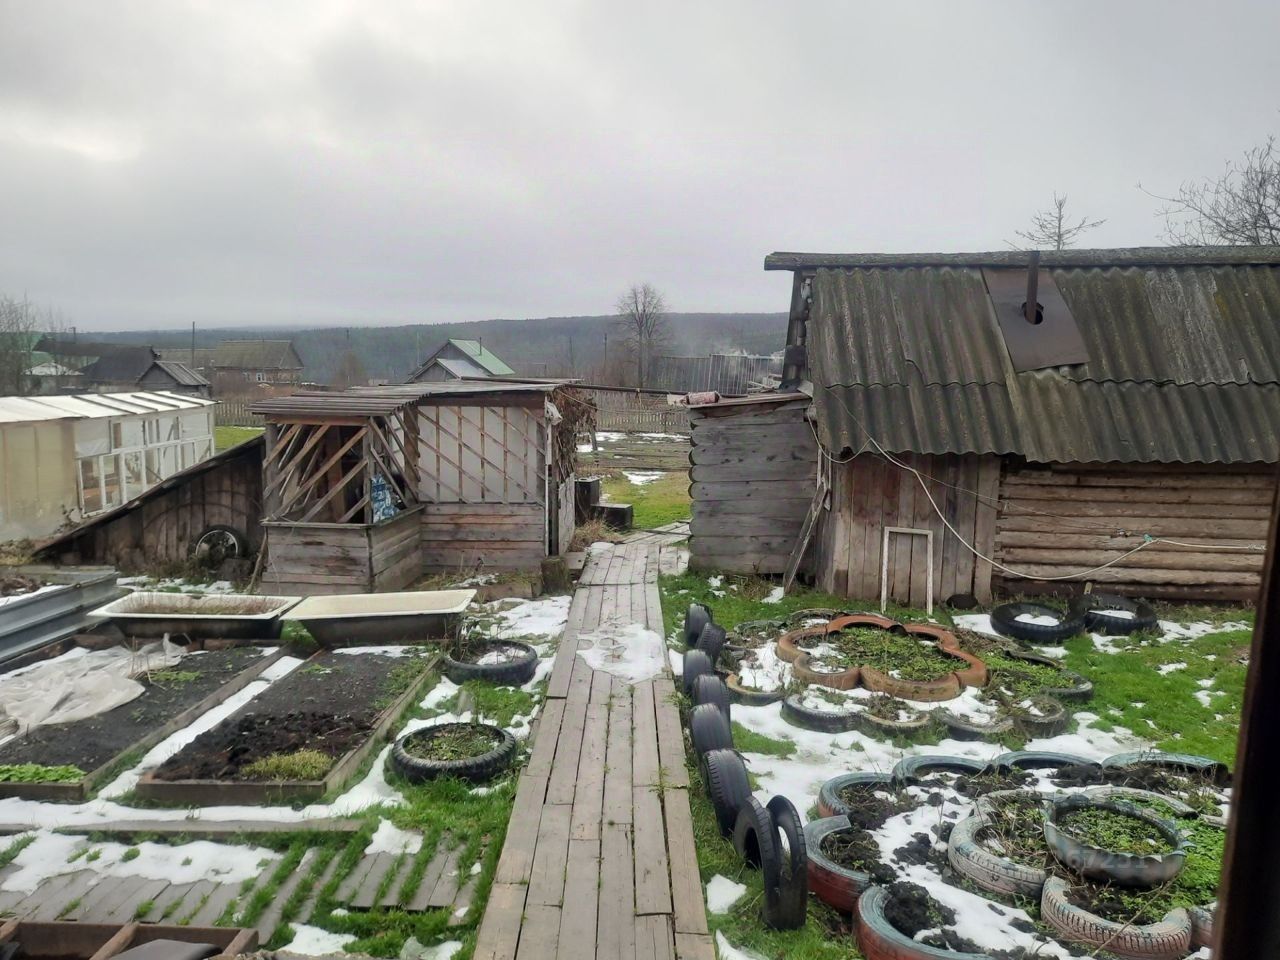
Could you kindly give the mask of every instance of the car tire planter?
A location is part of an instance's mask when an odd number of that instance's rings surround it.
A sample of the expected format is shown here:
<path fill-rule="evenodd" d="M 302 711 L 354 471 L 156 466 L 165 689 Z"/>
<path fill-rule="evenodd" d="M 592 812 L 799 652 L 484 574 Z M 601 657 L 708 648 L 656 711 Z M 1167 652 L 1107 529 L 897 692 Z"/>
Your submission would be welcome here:
<path fill-rule="evenodd" d="M 1080 794 L 1092 800 L 1125 802 L 1134 801 L 1158 801 L 1171 809 L 1177 816 L 1187 818 L 1198 818 L 1197 812 L 1188 805 L 1172 796 L 1142 789 L 1119 786 L 1104 785 L 1086 788 Z"/>
<path fill-rule="evenodd" d="M 953 672 L 933 680 L 921 681 L 904 680 L 892 677 L 874 668 L 864 666 L 861 670 L 861 685 L 872 692 L 884 693 L 899 699 L 911 700 L 919 702 L 938 702 L 957 698 L 964 687 L 958 675 Z M 953 655 L 952 651 L 942 651 Z"/>
<path fill-rule="evenodd" d="M 859 712 L 835 709 L 829 711 L 814 709 L 804 705 L 800 694 L 790 694 L 782 700 L 781 714 L 782 718 L 793 725 L 804 729 L 833 734 L 847 732 L 856 728 L 859 723 Z"/>
<path fill-rule="evenodd" d="M 731 720 L 731 712 L 729 691 L 722 679 L 714 674 L 702 674 L 695 679 L 692 688 L 692 700 L 695 707 L 708 703 L 714 705 L 723 713 L 726 720 Z"/>
<path fill-rule="evenodd" d="M 849 690 L 858 686 L 862 678 L 862 672 L 857 666 L 832 672 L 815 669 L 812 658 L 808 654 L 802 653 L 792 661 L 793 676 L 804 683 L 820 685 L 839 690 Z M 778 650 L 781 658 L 781 649 Z"/>
<path fill-rule="evenodd" d="M 704 704 L 693 708 L 690 714 L 689 725 L 692 744 L 696 756 L 700 758 L 710 750 L 723 749 L 734 749 L 730 721 L 714 704 Z"/>
<path fill-rule="evenodd" d="M 1152 767 L 1173 770 L 1179 772 L 1204 776 L 1220 786 L 1229 785 L 1231 778 L 1230 771 L 1224 764 L 1202 756 L 1154 751 L 1140 751 L 1119 754 L 1109 757 L 1102 762 L 1103 768 Z"/>
<path fill-rule="evenodd" d="M 828 622 L 841 615 L 839 611 L 829 608 L 806 608 L 794 612 L 788 615 L 785 621 L 786 625 L 792 628 L 802 627 L 807 621 L 820 619 Z"/>
<path fill-rule="evenodd" d="M 939 949 L 920 943 L 898 931 L 884 915 L 888 894 L 884 887 L 872 886 L 857 900 L 854 916 L 857 944 L 866 960 L 990 960 L 989 955 Z"/>
<path fill-rule="evenodd" d="M 977 812 L 956 824 L 947 840 L 947 855 L 949 863 L 960 874 L 987 891 L 1001 895 L 1039 899 L 1048 876 L 1046 869 L 1024 865 L 994 853 L 979 842 L 980 833 L 989 826 L 990 820 L 985 812 Z"/>
<path fill-rule="evenodd" d="M 1092 698 L 1094 688 L 1092 682 L 1083 676 L 1062 666 L 1061 663 L 1050 658 L 1021 651 L 1010 651 L 1005 654 L 1008 658 L 1036 665 L 1054 668 L 1070 686 L 1048 687 L 1041 690 L 1040 695 L 1052 697 L 1061 701 L 1084 702 Z"/>
<path fill-rule="evenodd" d="M 1014 723 L 1010 717 L 1002 715 L 996 716 L 990 723 L 980 723 L 961 717 L 944 708 L 934 714 L 935 719 L 944 727 L 948 736 L 954 739 L 964 741 L 976 741 L 993 740 L 1013 729 Z"/>
<path fill-rule="evenodd" d="M 766 887 L 777 885 L 780 868 L 775 841 L 776 834 L 771 816 L 755 797 L 750 795 L 740 804 L 733 833 L 734 849 L 749 867 L 763 870 Z"/>
<path fill-rule="evenodd" d="M 856 772 L 839 775 L 826 781 L 820 788 L 817 803 L 818 814 L 824 818 L 829 818 L 847 816 L 851 810 L 848 805 L 841 797 L 841 791 L 848 787 L 860 786 L 873 788 L 880 787 L 889 790 L 893 789 L 893 779 L 891 774 L 868 772 Z"/>
<path fill-rule="evenodd" d="M 445 776 L 450 776 L 476 783 L 483 783 L 493 779 L 511 765 L 517 751 L 517 742 L 511 734 L 501 728 L 485 724 L 448 723 L 423 728 L 398 739 L 393 746 L 390 755 L 390 764 L 396 772 L 410 782 L 419 783 Z M 479 756 L 458 760 L 431 760 L 418 757 L 406 750 L 406 742 L 446 727 L 480 727 L 497 737 L 498 742 L 493 749 Z"/>
<path fill-rule="evenodd" d="M 1065 612 L 1059 609 L 1041 604 L 1022 602 L 1001 605 L 994 608 L 990 616 L 993 628 L 1000 634 L 1022 642 L 1040 645 L 1056 645 L 1082 632 L 1084 628 L 1084 614 L 1075 604 Z M 1017 618 L 1025 615 L 1054 618 L 1057 622 L 1051 625 L 1025 622 Z"/>
<path fill-rule="evenodd" d="M 1067 729 L 1071 721 L 1071 715 L 1062 703 L 1051 697 L 1036 695 L 1027 700 L 1038 713 L 1034 713 L 1020 704 L 1015 708 L 1012 721 L 1019 731 L 1029 738 L 1048 738 L 1060 735 Z"/>
<path fill-rule="evenodd" d="M 949 772 L 967 776 L 982 774 L 988 768 L 985 762 L 966 758 L 941 755 L 922 755 L 902 758 L 893 768 L 892 777 L 895 783 L 906 785 L 914 784 L 924 779 L 931 772 Z"/>
<path fill-rule="evenodd" d="M 701 675 L 715 675 L 713 665 L 709 657 L 703 652 L 697 648 L 684 651 L 682 663 L 682 682 L 683 692 L 687 695 L 691 695 L 694 682 Z"/>
<path fill-rule="evenodd" d="M 838 815 L 810 821 L 804 826 L 805 846 L 808 862 L 808 886 L 815 896 L 830 906 L 845 913 L 852 913 L 859 896 L 875 882 L 868 873 L 841 866 L 830 859 L 822 850 L 822 845 L 827 836 L 851 828 L 847 815 Z"/>
<path fill-rule="evenodd" d="M 777 930 L 796 929 L 804 925 L 807 910 L 808 892 L 808 865 L 806 837 L 800 816 L 791 801 L 782 796 L 774 796 L 765 807 L 776 835 L 780 832 L 787 842 L 784 846 L 775 842 L 779 860 L 778 883 L 771 889 L 766 883 L 762 919 L 767 927 Z"/>
<path fill-rule="evenodd" d="M 1126 960 L 1179 960 L 1187 955 L 1191 945 L 1192 929 L 1191 919 L 1186 909 L 1174 909 L 1158 922 L 1140 926 L 1122 924 L 1107 920 L 1073 905 L 1068 898 L 1069 886 L 1061 878 L 1051 877 L 1045 884 L 1041 900 L 1041 918 L 1065 941 L 1087 947 L 1101 948 Z"/>
<path fill-rule="evenodd" d="M 1011 751 L 997 756 L 988 764 L 991 770 L 1012 769 L 1030 770 L 1041 769 L 1057 770 L 1068 767 L 1088 766 L 1101 768 L 1099 764 L 1081 757 L 1064 753 L 1037 751 Z"/>
<path fill-rule="evenodd" d="M 1173 824 L 1131 805 L 1116 801 L 1098 800 L 1079 795 L 1071 795 L 1053 802 L 1044 824 L 1045 839 L 1053 855 L 1059 862 L 1087 879 L 1130 887 L 1155 887 L 1172 879 L 1182 870 L 1186 852 L 1186 840 Z M 1169 854 L 1138 855 L 1106 850 L 1074 838 L 1058 826 L 1058 820 L 1071 813 L 1091 809 L 1104 810 L 1125 815 L 1144 822 L 1161 834 L 1175 849 Z"/>
<path fill-rule="evenodd" d="M 699 603 L 691 603 L 687 609 L 684 620 L 683 631 L 684 642 L 687 647 L 695 647 L 703 629 L 707 624 L 713 622 L 712 612 L 706 605 Z"/>
<path fill-rule="evenodd" d="M 511 658 L 495 664 L 483 664 L 468 660 L 458 660 L 449 655 L 445 657 L 443 672 L 451 682 L 460 685 L 469 680 L 478 679 L 501 686 L 520 686 L 530 681 L 536 672 L 538 660 L 537 651 L 530 645 L 514 641 L 499 640 L 481 642 L 471 646 L 469 650 L 505 650 L 513 653 Z"/>
<path fill-rule="evenodd" d="M 1078 606 L 1083 612 L 1086 630 L 1108 635 L 1124 635 L 1158 628 L 1158 620 L 1152 607 L 1143 601 L 1109 594 L 1088 594 L 1079 598 Z M 1129 617 L 1111 616 L 1100 611 L 1119 610 L 1129 613 Z"/>
<path fill-rule="evenodd" d="M 1217 905 L 1216 901 L 1205 906 L 1192 908 L 1188 911 L 1192 925 L 1191 941 L 1192 947 L 1213 947 L 1213 931 L 1214 921 Z"/>
<path fill-rule="evenodd" d="M 785 696 L 785 690 L 763 691 L 743 686 L 737 674 L 729 674 L 724 680 L 733 702 L 745 706 L 766 706 L 782 700 Z"/>
<path fill-rule="evenodd" d="M 745 763 L 737 752 L 731 749 L 713 749 L 702 755 L 701 766 L 703 780 L 715 813 L 722 835 L 729 838 L 733 834 L 739 809 L 743 802 L 751 793 Z"/>
<path fill-rule="evenodd" d="M 776 641 L 779 636 L 786 631 L 786 624 L 781 620 L 760 620 L 756 621 L 747 621 L 740 623 L 728 631 L 725 648 L 731 652 L 744 653 Z"/>
<path fill-rule="evenodd" d="M 913 708 L 907 708 L 911 715 L 909 719 L 879 717 L 866 709 L 857 715 L 859 727 L 866 735 L 878 738 L 911 738 L 921 733 L 934 722 L 934 714 L 918 711 Z"/>

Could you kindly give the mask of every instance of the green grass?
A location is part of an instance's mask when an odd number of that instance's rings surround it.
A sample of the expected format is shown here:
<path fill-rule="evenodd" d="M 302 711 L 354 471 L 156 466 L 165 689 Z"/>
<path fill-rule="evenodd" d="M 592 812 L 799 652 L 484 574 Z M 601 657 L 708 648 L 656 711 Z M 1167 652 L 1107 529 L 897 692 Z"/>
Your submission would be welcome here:
<path fill-rule="evenodd" d="M 483 680 L 471 680 L 463 684 L 459 693 L 442 704 L 443 712 L 457 712 L 460 698 L 469 699 L 473 715 L 483 718 L 484 722 L 506 728 L 511 725 L 516 716 L 528 716 L 539 701 L 539 696 L 514 687 L 497 687 Z"/>
<path fill-rule="evenodd" d="M 333 758 L 319 750 L 309 749 L 302 749 L 286 754 L 273 754 L 254 761 L 244 768 L 244 774 L 249 780 L 302 782 L 322 780 L 333 765 Z"/>
<path fill-rule="evenodd" d="M 737 750 L 746 753 L 757 753 L 775 757 L 786 758 L 792 756 L 797 748 L 794 742 L 777 739 L 752 731 L 735 721 L 731 723 L 734 745 Z"/>
<path fill-rule="evenodd" d="M 36 839 L 36 834 L 33 833 L 25 835 L 19 836 L 0 852 L 0 868 L 7 866 L 28 846 Z"/>
<path fill-rule="evenodd" d="M 640 530 L 651 529 L 690 517 L 689 477 L 684 472 L 672 472 L 648 483 L 637 485 L 633 484 L 621 473 L 604 477 L 602 484 L 603 498 L 607 501 L 632 504 L 633 508 L 633 527 Z"/>
<path fill-rule="evenodd" d="M 216 451 L 221 451 L 252 439 L 259 435 L 263 432 L 263 428 L 227 426 L 216 426 L 214 434 Z"/>
<path fill-rule="evenodd" d="M 0 782 L 21 783 L 75 782 L 84 778 L 85 772 L 78 767 L 70 765 L 49 766 L 32 763 L 0 765 Z"/>
<path fill-rule="evenodd" d="M 1122 725 L 1163 750 L 1203 755 L 1234 767 L 1247 666 L 1245 662 L 1251 641 L 1251 629 L 1216 632 L 1188 642 L 1168 641 L 1163 643 L 1133 638 L 1113 638 L 1121 653 L 1097 652 L 1089 635 L 1067 640 L 1065 665 L 1094 681 L 1095 696 L 1087 708 L 1101 718 L 1093 727 L 1106 731 Z M 1204 618 L 1219 623 L 1233 619 L 1246 619 L 1243 612 L 1232 610 L 1233 616 Z M 1185 662 L 1186 667 L 1162 675 L 1157 671 L 1160 666 Z M 1208 708 L 1195 695 L 1204 691 L 1210 693 Z M 1185 611 L 1173 615 L 1184 622 L 1190 618 Z"/>

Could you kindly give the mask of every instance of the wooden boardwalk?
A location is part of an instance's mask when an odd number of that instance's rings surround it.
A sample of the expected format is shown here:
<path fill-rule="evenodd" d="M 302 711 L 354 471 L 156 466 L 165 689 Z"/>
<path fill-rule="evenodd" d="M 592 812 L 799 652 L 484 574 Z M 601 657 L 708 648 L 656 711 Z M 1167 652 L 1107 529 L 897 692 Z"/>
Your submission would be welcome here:
<path fill-rule="evenodd" d="M 577 654 L 582 636 L 612 625 L 639 624 L 664 634 L 657 585 L 665 545 L 648 541 L 593 549 L 574 596 L 534 738 L 531 760 L 521 775 L 513 813 L 477 939 L 475 960 L 622 960 L 714 960 L 694 846 L 683 737 L 670 674 L 633 685 L 592 667 Z"/>

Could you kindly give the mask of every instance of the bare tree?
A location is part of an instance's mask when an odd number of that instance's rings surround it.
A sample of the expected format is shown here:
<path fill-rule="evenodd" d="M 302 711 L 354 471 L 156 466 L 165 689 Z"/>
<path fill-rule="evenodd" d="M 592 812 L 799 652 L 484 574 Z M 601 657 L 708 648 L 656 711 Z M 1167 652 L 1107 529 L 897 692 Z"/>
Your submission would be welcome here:
<path fill-rule="evenodd" d="M 1067 195 L 1059 196 L 1055 191 L 1051 207 L 1033 214 L 1031 229 L 1014 231 L 1017 236 L 1028 243 L 1033 248 L 1048 248 L 1059 250 L 1072 246 L 1082 234 L 1105 223 L 1105 220 L 1090 220 L 1084 216 L 1077 222 L 1073 222 L 1066 213 Z"/>
<path fill-rule="evenodd" d="M 616 324 L 623 332 L 623 344 L 634 352 L 637 386 L 642 388 L 646 386 L 650 361 L 656 350 L 667 341 L 669 334 L 668 309 L 663 295 L 652 285 L 646 283 L 632 286 L 618 299 L 616 306 L 617 317 Z"/>
<path fill-rule="evenodd" d="M 28 374 L 32 366 L 32 357 L 40 326 L 40 312 L 24 299 L 17 300 L 7 296 L 0 296 L 0 395 L 24 395 L 29 392 L 31 381 Z"/>
<path fill-rule="evenodd" d="M 1227 162 L 1224 173 L 1217 178 L 1183 182 L 1172 197 L 1144 191 L 1167 204 L 1160 212 L 1165 220 L 1165 237 L 1171 243 L 1179 245 L 1280 245 L 1280 150 L 1273 135 L 1265 143 L 1247 150 L 1239 162 Z"/>

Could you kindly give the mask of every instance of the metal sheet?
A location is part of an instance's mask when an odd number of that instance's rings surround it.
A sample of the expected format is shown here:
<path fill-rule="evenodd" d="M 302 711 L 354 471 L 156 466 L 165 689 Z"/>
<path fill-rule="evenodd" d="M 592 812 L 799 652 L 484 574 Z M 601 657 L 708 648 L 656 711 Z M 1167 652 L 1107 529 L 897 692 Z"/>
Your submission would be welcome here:
<path fill-rule="evenodd" d="M 1014 369 L 1019 372 L 1088 363 L 1090 355 L 1075 319 L 1053 280 L 1051 273 L 1044 269 L 1037 270 L 1036 292 L 1037 306 L 1035 313 L 1038 322 L 1033 322 L 1024 315 L 1028 292 L 1028 270 L 984 267 L 982 272 Z"/>

